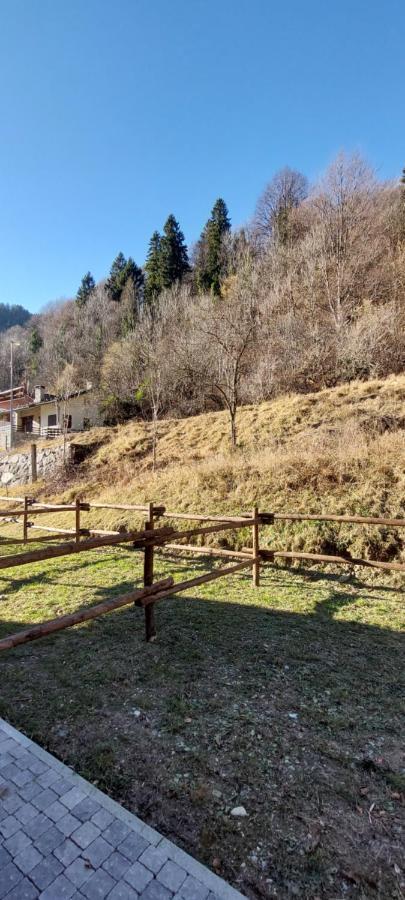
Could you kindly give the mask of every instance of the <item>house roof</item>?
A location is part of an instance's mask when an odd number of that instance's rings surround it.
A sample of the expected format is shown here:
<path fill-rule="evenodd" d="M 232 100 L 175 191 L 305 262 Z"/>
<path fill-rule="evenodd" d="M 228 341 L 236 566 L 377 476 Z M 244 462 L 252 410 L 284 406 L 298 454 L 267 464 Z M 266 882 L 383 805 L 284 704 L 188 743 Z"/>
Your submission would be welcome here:
<path fill-rule="evenodd" d="M 18 409 L 24 410 L 27 409 L 32 410 L 32 409 L 41 407 L 41 406 L 51 402 L 55 403 L 58 399 L 57 395 L 44 394 L 43 399 L 39 401 L 36 401 L 32 398 L 28 398 L 29 402 L 27 404 L 26 399 L 23 404 L 18 406 Z M 92 387 L 89 387 L 81 389 L 72 392 L 68 394 L 67 399 L 83 395 L 92 391 Z M 13 408 L 17 409 L 17 405 L 13 402 Z M 0 405 L 1 403 L 1 397 L 0 399 Z"/>
<path fill-rule="evenodd" d="M 16 386 L 13 390 L 13 400 L 12 405 L 14 410 L 25 406 L 31 402 L 31 398 L 27 391 L 26 384 Z M 0 392 L 0 414 L 8 413 L 10 409 L 10 400 L 11 390 L 9 389 Z"/>

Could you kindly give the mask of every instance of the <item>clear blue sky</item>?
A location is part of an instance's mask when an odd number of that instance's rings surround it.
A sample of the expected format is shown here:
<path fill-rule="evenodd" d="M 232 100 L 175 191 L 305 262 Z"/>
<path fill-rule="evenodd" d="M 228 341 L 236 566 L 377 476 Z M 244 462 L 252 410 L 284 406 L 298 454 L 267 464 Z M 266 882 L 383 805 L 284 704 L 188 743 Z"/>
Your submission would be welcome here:
<path fill-rule="evenodd" d="M 217 196 L 225 197 L 234 225 L 249 219 L 259 192 L 277 169 L 287 164 L 315 178 L 341 148 L 361 150 L 384 178 L 398 177 L 405 162 L 404 75 L 405 3 L 401 0 L 291 0 L 277 3 L 272 0 L 0 0 L 0 301 L 20 303 L 34 311 L 55 298 L 73 296 L 84 273 L 90 268 L 97 280 L 106 275 L 119 249 L 142 265 L 152 230 L 161 228 L 169 212 L 176 214 L 189 244 L 197 238 Z"/>

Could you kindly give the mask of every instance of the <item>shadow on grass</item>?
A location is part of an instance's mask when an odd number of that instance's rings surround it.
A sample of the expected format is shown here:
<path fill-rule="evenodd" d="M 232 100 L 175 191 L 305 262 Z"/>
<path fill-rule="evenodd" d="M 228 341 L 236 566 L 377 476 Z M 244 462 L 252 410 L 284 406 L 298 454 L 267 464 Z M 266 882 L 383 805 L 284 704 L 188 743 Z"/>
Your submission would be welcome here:
<path fill-rule="evenodd" d="M 132 606 L 1 655 L 0 713 L 188 850 L 204 862 L 221 859 L 221 872 L 249 896 L 397 897 L 393 860 L 399 864 L 397 796 L 402 784 L 401 697 L 403 690 L 405 634 L 360 620 L 355 604 L 385 604 L 387 620 L 400 610 L 380 585 L 380 596 L 364 585 L 360 596 L 332 576 L 323 576 L 321 596 L 316 595 L 321 580 L 277 567 L 264 580 L 258 595 L 252 590 L 250 574 L 205 586 L 205 599 L 185 593 L 156 605 L 157 643 L 144 644 L 143 611 Z M 182 578 L 192 563 L 193 573 L 210 569 L 213 561 L 171 558 L 157 558 L 157 579 L 164 567 Z M 97 587 L 90 604 L 132 590 L 133 582 L 125 577 L 112 587 Z M 243 803 L 250 814 L 241 824 L 229 818 L 229 809 Z M 25 623 L 10 620 L 1 624 L 2 635 L 22 629 Z M 350 604 L 354 607 L 352 620 L 333 617 Z M 282 589 L 287 597 L 290 609 L 277 608 Z M 384 813 L 381 818 L 367 812 L 371 807 Z M 306 850 L 309 833 L 316 849 Z M 355 880 L 343 882 L 348 871 Z M 53 584 L 50 571 L 46 583 Z"/>

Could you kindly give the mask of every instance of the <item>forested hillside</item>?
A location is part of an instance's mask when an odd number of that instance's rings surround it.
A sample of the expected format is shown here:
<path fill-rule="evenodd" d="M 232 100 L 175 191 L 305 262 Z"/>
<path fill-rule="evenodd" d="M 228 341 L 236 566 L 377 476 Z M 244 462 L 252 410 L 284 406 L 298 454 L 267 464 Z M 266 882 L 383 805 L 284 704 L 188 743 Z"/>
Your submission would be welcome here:
<path fill-rule="evenodd" d="M 6 331 L 14 326 L 25 325 L 32 315 L 21 305 L 13 305 L 2 303 L 0 303 L 0 332 Z"/>
<path fill-rule="evenodd" d="M 90 270 L 83 277 L 75 298 L 57 304 L 0 337 L 0 387 L 6 387 L 9 338 L 14 335 L 22 346 L 16 349 L 16 375 L 45 383 L 51 390 L 63 379 L 78 387 L 90 378 L 100 392 L 107 422 L 116 422 L 137 414 L 155 421 L 168 415 L 183 416 L 216 409 L 227 409 L 231 441 L 237 442 L 237 406 L 259 402 L 290 391 L 312 392 L 357 378 L 381 377 L 402 371 L 405 363 L 405 183 L 381 183 L 361 158 L 340 154 L 316 184 L 310 186 L 302 173 L 286 168 L 276 174 L 260 196 L 249 224 L 233 230 L 225 201 L 218 198 L 196 244 L 188 250 L 178 221 L 171 213 L 161 231 L 152 233 L 146 262 L 118 253 L 105 280 L 96 284 Z"/>

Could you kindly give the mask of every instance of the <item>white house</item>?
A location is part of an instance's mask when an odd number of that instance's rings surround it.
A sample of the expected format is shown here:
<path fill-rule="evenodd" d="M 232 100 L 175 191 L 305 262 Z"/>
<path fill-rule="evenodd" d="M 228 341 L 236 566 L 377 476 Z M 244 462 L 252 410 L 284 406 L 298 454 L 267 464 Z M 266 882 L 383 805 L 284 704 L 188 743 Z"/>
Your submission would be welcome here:
<path fill-rule="evenodd" d="M 71 392 L 62 399 L 52 394 L 46 392 L 44 386 L 37 385 L 31 395 L 24 384 L 14 388 L 11 404 L 10 391 L 0 392 L 0 445 L 6 450 L 10 445 L 10 409 L 12 409 L 13 429 L 19 436 L 30 435 L 50 438 L 66 432 L 79 432 L 95 425 L 101 424 L 102 420 L 96 396 L 91 384 L 89 382 L 85 388 Z"/>

